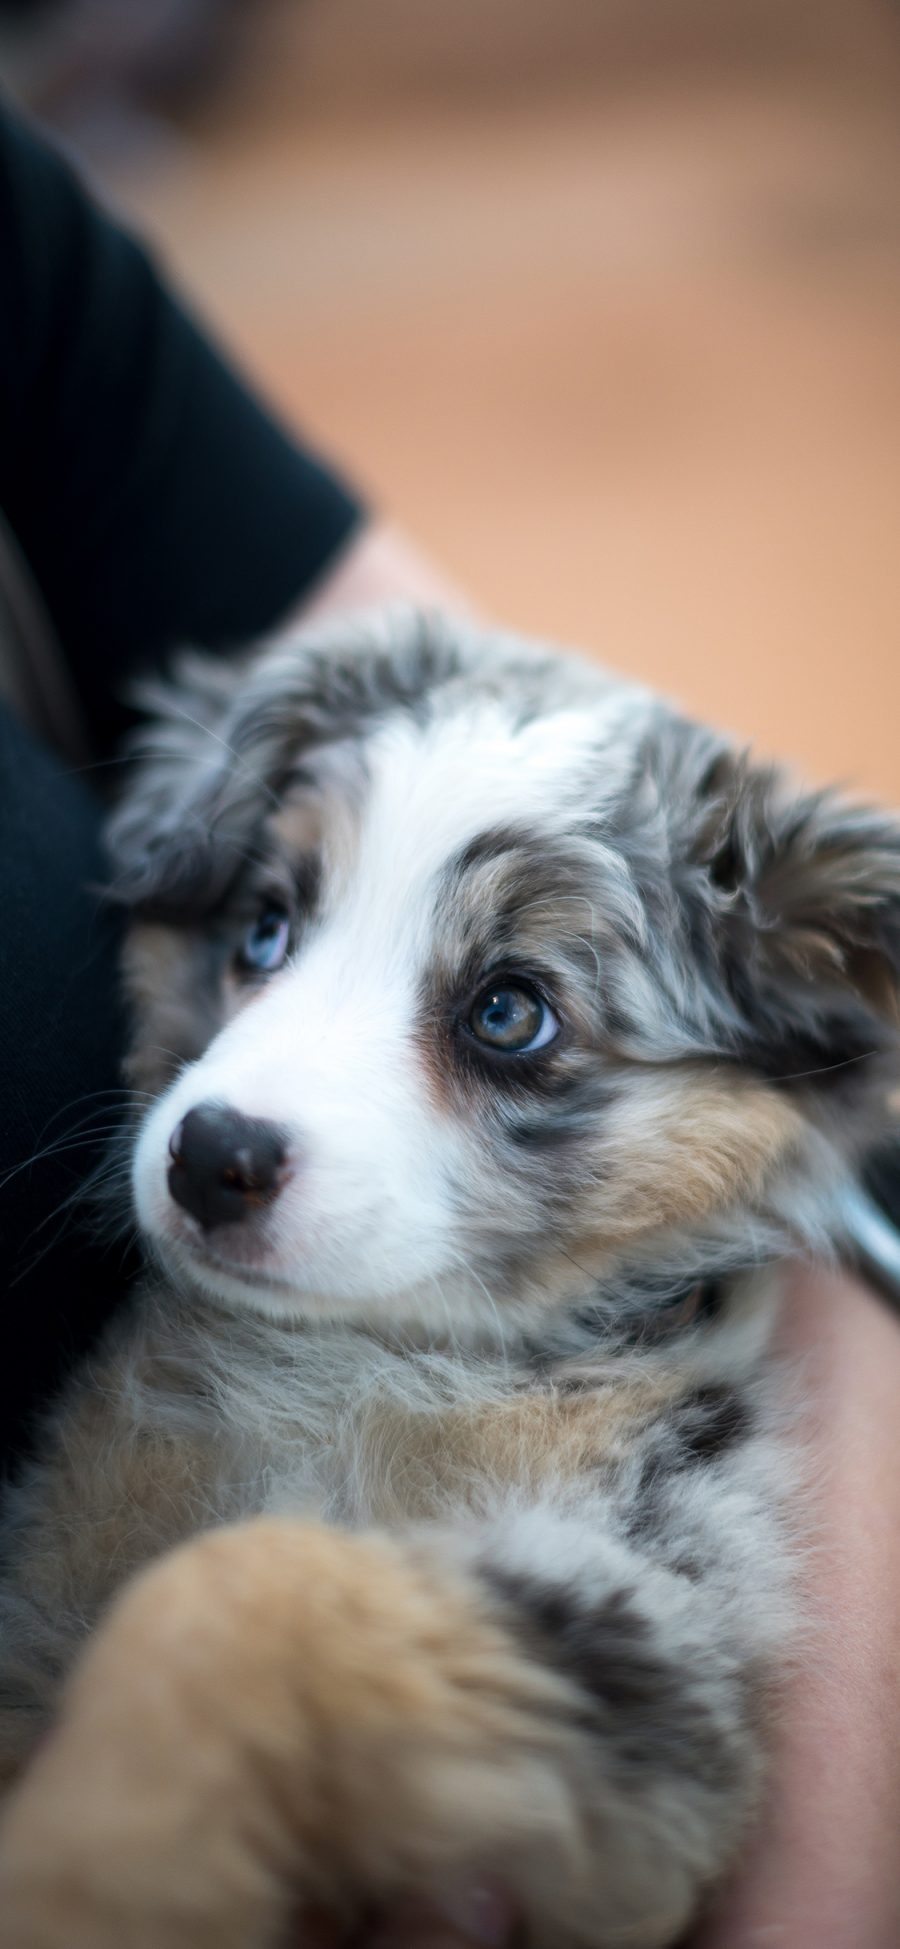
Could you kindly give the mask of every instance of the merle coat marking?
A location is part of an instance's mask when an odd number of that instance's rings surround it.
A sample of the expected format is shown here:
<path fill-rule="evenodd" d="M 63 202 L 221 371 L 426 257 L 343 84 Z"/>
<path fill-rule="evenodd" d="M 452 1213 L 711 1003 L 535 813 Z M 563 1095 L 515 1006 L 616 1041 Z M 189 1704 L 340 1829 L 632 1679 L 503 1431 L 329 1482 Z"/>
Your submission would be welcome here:
<path fill-rule="evenodd" d="M 784 1260 L 833 1246 L 834 1193 L 879 1128 L 894 1058 L 900 937 L 900 837 L 883 815 L 797 790 L 649 695 L 586 664 L 442 620 L 399 613 L 311 634 L 227 668 L 192 656 L 154 707 L 112 835 L 115 895 L 133 910 L 126 969 L 136 1026 L 129 1075 L 154 1101 L 135 1118 L 133 1197 L 151 1256 L 147 1284 L 60 1404 L 5 1517 L 0 1734 L 9 1772 L 21 1770 L 84 1638 L 134 1570 L 159 1562 L 113 1610 L 63 1702 L 60 1734 L 23 1771 L 0 1846 L 1 1940 L 19 1945 L 269 1944 L 296 1902 L 322 1903 L 349 1923 L 399 1892 L 427 1893 L 448 1876 L 491 1871 L 512 1885 L 534 1945 L 673 1945 L 741 1845 L 764 1767 L 766 1710 L 791 1631 L 787 1470 L 767 1349 Z M 242 1222 L 205 1230 L 168 1190 L 183 1118 L 201 1102 L 278 1125 L 288 1153 L 283 1182 Z M 548 1035 L 533 1052 L 500 1051 L 474 1032 L 479 996 L 523 981 Z M 284 965 L 254 975 L 241 942 L 273 910 L 291 930 Z"/>

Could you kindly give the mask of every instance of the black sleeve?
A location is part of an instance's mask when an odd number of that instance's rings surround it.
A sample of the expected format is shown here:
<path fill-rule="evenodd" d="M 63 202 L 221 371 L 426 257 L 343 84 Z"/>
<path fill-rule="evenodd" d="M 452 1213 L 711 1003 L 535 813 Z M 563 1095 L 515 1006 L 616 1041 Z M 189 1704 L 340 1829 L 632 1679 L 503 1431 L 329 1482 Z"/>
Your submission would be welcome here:
<path fill-rule="evenodd" d="M 116 727 L 115 698 L 125 675 L 185 641 L 223 647 L 263 631 L 279 619 L 351 532 L 361 513 L 355 499 L 320 461 L 290 442 L 162 284 L 147 254 L 95 205 L 69 166 L 28 127 L 0 108 L 0 505 L 41 588 L 99 742 Z"/>

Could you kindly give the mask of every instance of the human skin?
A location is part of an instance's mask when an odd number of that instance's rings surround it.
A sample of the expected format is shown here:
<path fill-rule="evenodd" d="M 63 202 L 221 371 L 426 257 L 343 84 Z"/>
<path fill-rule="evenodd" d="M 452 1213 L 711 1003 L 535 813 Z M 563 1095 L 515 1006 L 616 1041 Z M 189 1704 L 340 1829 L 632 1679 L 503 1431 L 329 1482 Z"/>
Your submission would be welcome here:
<path fill-rule="evenodd" d="M 786 1299 L 780 1336 L 797 1405 L 793 1438 L 801 1458 L 801 1527 L 814 1538 L 802 1570 L 801 1608 L 810 1621 L 774 1717 L 770 1789 L 740 1872 L 697 1937 L 692 1949 L 896 1949 L 900 1937 L 900 1319 L 858 1280 L 819 1267 L 796 1272 Z M 322 616 L 393 598 L 464 609 L 466 600 L 435 565 L 398 531 L 375 522 L 360 530 L 305 603 L 301 616 Z M 500 1890 L 477 1887 L 449 1890 L 445 1914 L 396 1911 L 366 1937 L 365 1949 L 462 1949 L 464 1944 L 512 1944 L 515 1920 Z M 304 1949 L 332 1949 L 327 1934 L 304 1931 Z"/>
<path fill-rule="evenodd" d="M 811 1624 L 777 1714 L 771 1788 L 753 1844 L 737 1879 L 696 1941 L 698 1949 L 896 1949 L 900 1934 L 900 1320 L 857 1280 L 815 1268 L 796 1274 L 780 1329 L 784 1351 L 792 1358 L 802 1408 L 797 1429 L 804 1458 L 804 1512 L 814 1540 L 804 1571 L 804 1608 Z"/>
<path fill-rule="evenodd" d="M 403 601 L 448 609 L 456 613 L 466 612 L 472 607 L 468 598 L 416 543 L 389 522 L 374 520 L 362 526 L 333 560 L 282 627 L 344 613 L 348 614 L 382 602 Z"/>

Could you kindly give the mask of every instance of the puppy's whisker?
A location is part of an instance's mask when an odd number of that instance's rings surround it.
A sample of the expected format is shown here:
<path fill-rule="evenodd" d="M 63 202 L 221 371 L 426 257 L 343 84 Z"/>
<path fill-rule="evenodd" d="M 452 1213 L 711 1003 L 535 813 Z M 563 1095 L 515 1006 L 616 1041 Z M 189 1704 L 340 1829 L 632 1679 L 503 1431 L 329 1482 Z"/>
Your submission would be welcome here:
<path fill-rule="evenodd" d="M 84 1151 L 94 1142 L 121 1134 L 121 1127 L 117 1125 L 94 1127 L 85 1124 L 80 1130 L 59 1139 L 34 1153 L 12 1169 L 0 1182 L 0 1192 L 4 1191 L 21 1173 L 33 1168 L 39 1164 L 65 1156 L 73 1152 Z"/>
<path fill-rule="evenodd" d="M 150 1052 L 171 1058 L 177 1064 L 177 1071 L 181 1072 L 187 1065 L 187 1060 L 183 1053 L 160 1043 L 148 1041 L 142 1045 L 142 1052 L 146 1053 Z M 151 1092 L 146 1092 L 146 1102 L 151 1105 L 158 1101 L 158 1096 Z"/>
<path fill-rule="evenodd" d="M 855 1065 L 871 1061 L 877 1058 L 883 1058 L 884 1051 L 874 1048 L 816 1068 L 772 1076 L 769 1081 L 780 1083 L 800 1081 L 834 1073 Z"/>
<path fill-rule="evenodd" d="M 457 1324 L 453 1317 L 450 1305 L 447 1299 L 443 1284 L 436 1274 L 431 1274 L 429 1282 L 436 1293 L 445 1319 L 448 1344 L 451 1352 L 454 1356 L 458 1355 L 460 1350 L 460 1344 Z"/>
<path fill-rule="evenodd" d="M 108 1087 L 94 1092 L 89 1092 L 54 1110 L 45 1120 L 38 1134 L 38 1147 L 42 1146 L 45 1137 L 55 1123 L 69 1118 L 73 1112 L 89 1105 L 106 1106 L 111 1110 L 120 1102 L 125 1109 L 134 1093 L 125 1085 Z M 68 1124 L 60 1134 L 63 1139 L 69 1137 L 90 1123 L 90 1117 L 96 1113 L 90 1110 L 78 1124 Z"/>
<path fill-rule="evenodd" d="M 597 1274 L 591 1272 L 585 1267 L 567 1250 L 563 1248 L 562 1255 L 585 1280 L 591 1285 L 597 1285 Z"/>
<path fill-rule="evenodd" d="M 484 1295 L 495 1323 L 502 1354 L 506 1358 L 508 1337 L 507 1330 L 494 1297 L 481 1276 L 462 1252 L 456 1249 L 453 1255 L 454 1263 L 458 1264 L 475 1283 Z"/>
<path fill-rule="evenodd" d="M 102 1166 L 92 1173 L 43 1217 L 26 1236 L 25 1245 L 31 1244 L 56 1221 L 56 1229 L 37 1252 L 27 1259 L 9 1283 L 10 1292 L 30 1275 L 63 1238 L 71 1214 L 89 1212 L 94 1205 L 121 1203 L 121 1211 L 108 1210 L 102 1222 L 96 1220 L 90 1224 L 90 1234 L 99 1245 L 120 1236 L 126 1224 L 136 1233 L 128 1195 L 130 1188 L 130 1161 L 123 1165 L 115 1165 L 112 1171 Z"/>

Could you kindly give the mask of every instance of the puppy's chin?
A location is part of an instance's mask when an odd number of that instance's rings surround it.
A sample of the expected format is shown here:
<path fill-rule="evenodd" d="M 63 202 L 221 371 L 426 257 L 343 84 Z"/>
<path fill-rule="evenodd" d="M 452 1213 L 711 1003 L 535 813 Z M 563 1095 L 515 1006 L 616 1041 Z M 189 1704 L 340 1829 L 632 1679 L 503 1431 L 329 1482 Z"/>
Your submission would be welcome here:
<path fill-rule="evenodd" d="M 189 1236 L 186 1227 L 145 1228 L 145 1239 L 151 1255 L 176 1290 L 232 1313 L 251 1314 L 283 1324 L 304 1322 L 348 1326 L 373 1326 L 380 1331 L 420 1324 L 421 1306 L 407 1294 L 381 1293 L 371 1287 L 350 1288 L 334 1279 L 316 1279 L 312 1267 L 294 1275 L 276 1263 L 256 1264 L 233 1259 L 201 1238 Z"/>
<path fill-rule="evenodd" d="M 149 1259 L 178 1292 L 212 1300 L 231 1310 L 263 1310 L 262 1293 L 272 1296 L 277 1290 L 281 1298 L 281 1311 L 293 1310 L 291 1287 L 266 1269 L 235 1263 L 206 1248 L 200 1237 L 195 1240 L 188 1233 L 188 1227 L 148 1225 L 145 1220 L 141 1226 L 144 1245 Z"/>
<path fill-rule="evenodd" d="M 493 1307 L 485 1319 L 482 1287 L 465 1280 L 444 1284 L 429 1278 L 418 1285 L 379 1289 L 377 1283 L 338 1282 L 337 1278 L 302 1276 L 292 1278 L 285 1271 L 226 1262 L 200 1243 L 154 1231 L 145 1234 L 149 1250 L 163 1273 L 182 1296 L 232 1315 L 250 1316 L 285 1327 L 307 1325 L 367 1332 L 384 1342 L 425 1347 L 490 1351 L 506 1347 L 508 1331 L 537 1325 L 542 1308 L 526 1304 Z"/>

